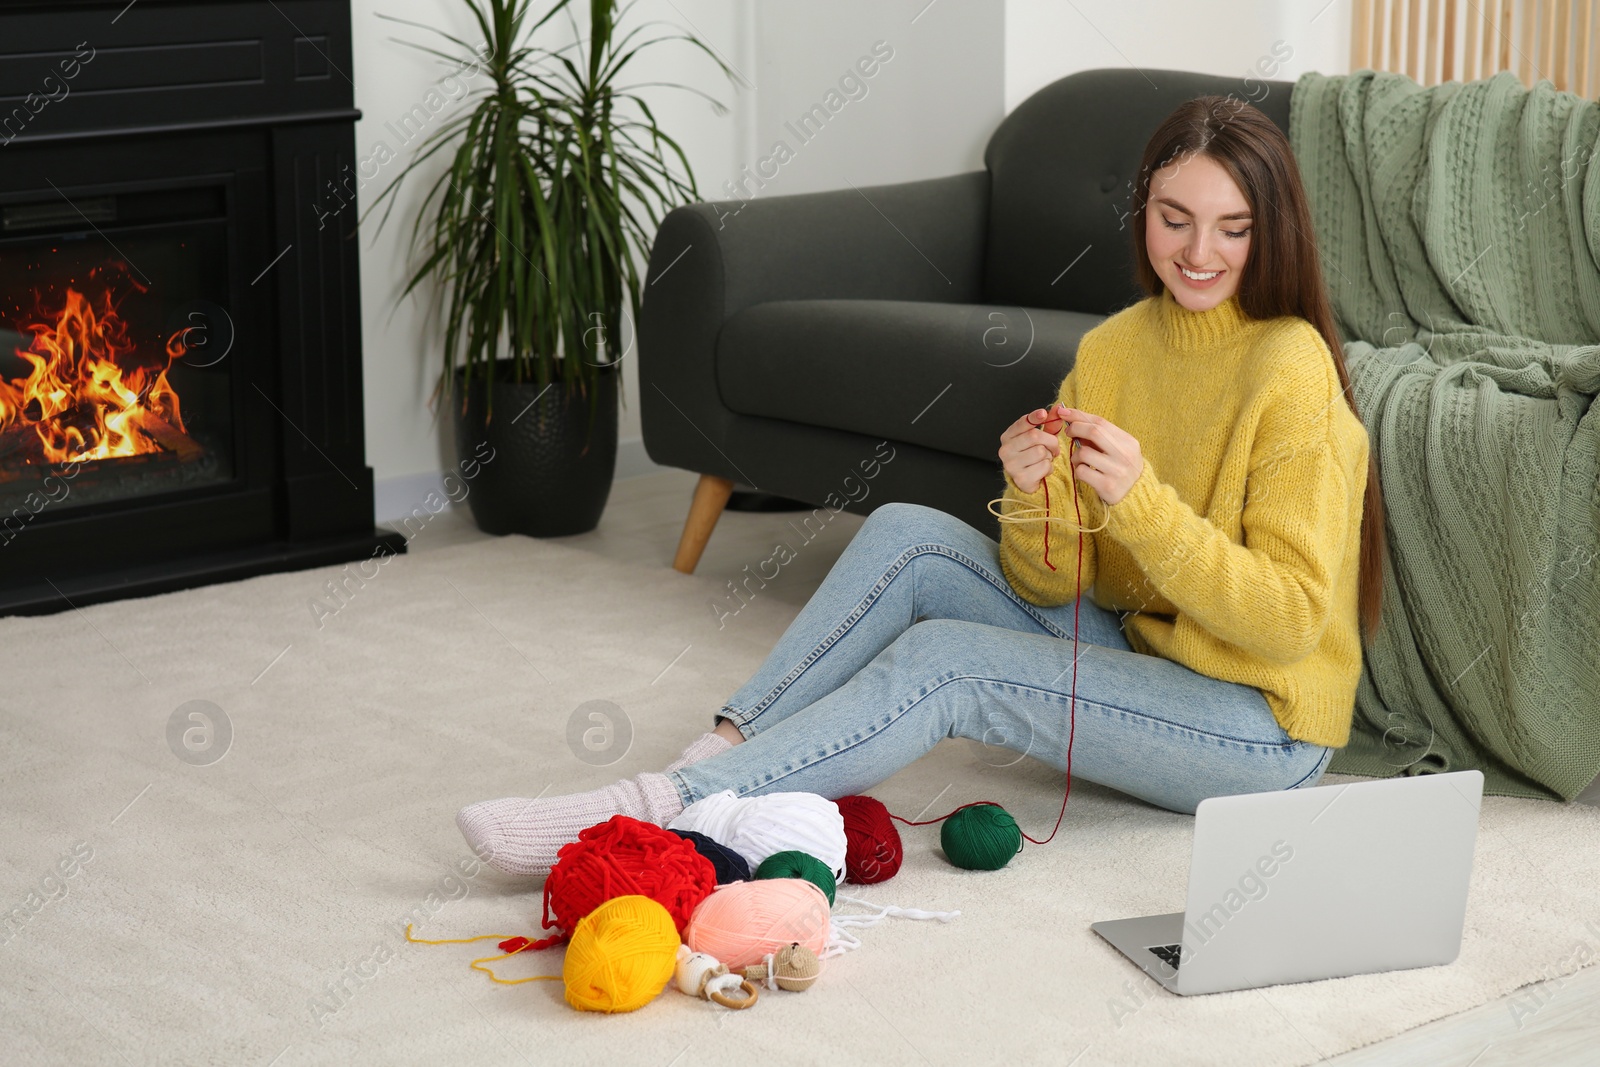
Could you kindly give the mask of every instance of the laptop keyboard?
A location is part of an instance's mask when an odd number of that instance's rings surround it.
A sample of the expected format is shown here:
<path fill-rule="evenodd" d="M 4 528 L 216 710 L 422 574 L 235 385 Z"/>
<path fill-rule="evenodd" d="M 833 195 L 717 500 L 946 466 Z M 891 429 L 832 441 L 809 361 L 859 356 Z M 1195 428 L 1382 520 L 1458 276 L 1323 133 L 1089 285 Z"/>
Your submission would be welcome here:
<path fill-rule="evenodd" d="M 1148 950 L 1175 970 L 1180 967 L 1181 944 L 1149 946 Z"/>

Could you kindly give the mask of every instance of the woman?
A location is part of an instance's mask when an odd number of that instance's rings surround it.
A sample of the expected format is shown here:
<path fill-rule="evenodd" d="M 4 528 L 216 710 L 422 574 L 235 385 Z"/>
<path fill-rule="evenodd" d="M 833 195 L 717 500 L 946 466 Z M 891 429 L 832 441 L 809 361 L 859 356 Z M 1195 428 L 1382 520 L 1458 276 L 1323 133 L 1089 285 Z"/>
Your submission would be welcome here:
<path fill-rule="evenodd" d="M 509 798 L 464 807 L 457 822 L 472 847 L 505 872 L 546 875 L 561 845 L 617 812 L 664 826 L 688 804 L 728 788 L 738 795 L 800 790 L 834 798 L 866 791 L 950 736 L 996 742 L 1065 769 L 1075 682 L 1074 773 L 1162 807 L 1191 814 L 1203 797 L 1313 786 L 1350 732 L 1363 638 L 1378 626 L 1383 528 L 1375 467 L 1356 411 L 1314 243 L 1307 199 L 1286 137 L 1262 112 L 1235 99 L 1211 96 L 1185 102 L 1158 128 L 1145 151 L 1131 219 L 1138 279 L 1148 296 L 1086 333 L 1054 406 L 1022 415 L 999 438 L 1006 485 L 1000 543 L 937 509 L 893 502 L 874 511 L 763 664 L 673 765 L 584 794 L 532 800 Z"/>

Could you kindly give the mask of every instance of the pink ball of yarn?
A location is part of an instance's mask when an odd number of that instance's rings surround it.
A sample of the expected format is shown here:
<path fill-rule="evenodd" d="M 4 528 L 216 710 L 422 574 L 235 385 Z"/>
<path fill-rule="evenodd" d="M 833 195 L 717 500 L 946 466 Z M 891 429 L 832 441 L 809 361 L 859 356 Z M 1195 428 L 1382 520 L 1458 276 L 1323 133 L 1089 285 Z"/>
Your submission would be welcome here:
<path fill-rule="evenodd" d="M 826 947 L 830 930 L 830 907 L 823 891 L 807 879 L 776 878 L 721 885 L 703 900 L 694 911 L 683 936 L 691 951 L 708 953 L 736 973 L 746 967 L 761 963 L 766 955 L 797 941 L 821 957 Z"/>

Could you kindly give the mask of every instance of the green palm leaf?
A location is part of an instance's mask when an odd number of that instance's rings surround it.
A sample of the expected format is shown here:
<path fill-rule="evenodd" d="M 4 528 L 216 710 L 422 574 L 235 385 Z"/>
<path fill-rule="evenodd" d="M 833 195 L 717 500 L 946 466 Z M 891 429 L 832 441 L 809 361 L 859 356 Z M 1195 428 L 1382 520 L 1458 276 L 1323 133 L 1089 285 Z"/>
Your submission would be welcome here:
<path fill-rule="evenodd" d="M 625 310 L 637 321 L 643 283 L 633 253 L 647 255 L 649 242 L 666 211 L 700 197 L 683 147 L 661 130 L 651 109 L 632 89 L 658 85 L 682 89 L 708 99 L 717 115 L 728 111 L 720 102 L 684 85 L 650 82 L 618 87 L 613 81 L 643 49 L 668 41 L 685 41 L 711 57 L 731 81 L 735 74 L 703 41 L 657 19 L 619 33 L 619 22 L 637 0 L 588 0 L 588 35 L 578 33 L 573 0 L 555 0 L 538 16 L 532 0 L 464 0 L 483 39 L 479 45 L 436 29 L 442 47 L 400 42 L 443 61 L 454 75 L 473 67 L 486 76 L 468 89 L 467 111 L 439 124 L 367 209 L 367 216 L 382 207 L 377 226 L 386 224 L 402 183 L 438 156 L 448 165 L 428 187 L 410 227 L 411 264 L 402 295 L 434 295 L 441 302 L 444 333 L 438 392 L 448 402 L 456 387 L 496 372 L 543 387 L 556 381 L 597 403 L 599 391 L 590 386 L 617 361 Z M 564 13 L 578 40 L 554 49 L 532 42 L 538 31 Z M 660 24 L 677 30 L 637 40 L 642 31 Z M 408 19 L 381 16 L 400 25 L 432 30 Z"/>

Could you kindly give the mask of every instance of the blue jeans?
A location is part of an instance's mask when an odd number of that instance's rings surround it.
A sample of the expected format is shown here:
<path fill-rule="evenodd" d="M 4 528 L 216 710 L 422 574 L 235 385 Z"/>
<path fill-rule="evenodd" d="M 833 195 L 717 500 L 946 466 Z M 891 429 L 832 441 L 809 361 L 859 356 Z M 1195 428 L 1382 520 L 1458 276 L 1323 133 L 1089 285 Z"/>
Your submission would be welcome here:
<path fill-rule="evenodd" d="M 872 513 L 754 676 L 712 717 L 731 720 L 746 741 L 670 774 L 686 805 L 727 788 L 741 796 L 783 791 L 813 792 L 831 799 L 867 791 L 947 738 L 963 737 L 1031 756 L 1061 771 L 1066 767 L 1073 660 L 1073 603 L 1042 609 L 1022 599 L 1002 575 L 996 541 L 944 512 L 915 504 L 889 503 Z M 1117 616 L 1081 596 L 1072 773 L 1173 811 L 1192 813 L 1205 797 L 1315 786 L 1334 750 L 1288 737 L 1259 689 L 1203 675 L 1167 659 L 1131 651 Z"/>

